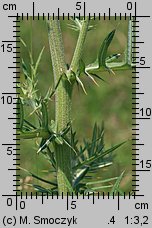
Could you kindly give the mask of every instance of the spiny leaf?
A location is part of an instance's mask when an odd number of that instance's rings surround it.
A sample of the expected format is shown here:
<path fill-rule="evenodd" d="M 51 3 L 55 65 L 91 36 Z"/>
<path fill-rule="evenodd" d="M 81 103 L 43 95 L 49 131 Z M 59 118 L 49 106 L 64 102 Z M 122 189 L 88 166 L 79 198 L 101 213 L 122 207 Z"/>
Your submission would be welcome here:
<path fill-rule="evenodd" d="M 51 92 L 50 97 L 51 98 L 55 93 L 58 87 L 63 76 L 67 76 L 66 75 L 64 72 L 60 77 L 56 85 L 55 86 L 54 90 Z"/>
<path fill-rule="evenodd" d="M 45 47 L 43 47 L 39 55 L 33 70 L 33 77 L 35 77 L 37 73 L 37 71 L 40 61 L 42 57 L 43 52 Z"/>
<path fill-rule="evenodd" d="M 96 170 L 98 170 L 102 168 L 104 168 L 113 164 L 112 162 L 100 162 L 102 163 L 98 162 L 96 163 L 98 164 L 94 164 L 90 167 L 90 171 L 93 172 Z"/>
<path fill-rule="evenodd" d="M 24 122 L 30 127 L 32 128 L 29 128 L 33 130 L 34 128 L 36 130 L 37 129 L 33 124 L 28 121 L 24 119 Z"/>
<path fill-rule="evenodd" d="M 49 121 L 52 123 L 49 125 L 49 131 L 51 132 L 55 132 L 56 126 L 56 124 L 54 120 Z"/>
<path fill-rule="evenodd" d="M 109 56 L 106 58 L 106 63 L 110 63 L 118 59 L 121 55 L 122 54 L 113 54 Z"/>
<path fill-rule="evenodd" d="M 42 100 L 41 102 L 41 106 L 42 118 L 42 128 L 46 129 L 47 131 L 48 129 L 48 112 L 46 102 Z"/>
<path fill-rule="evenodd" d="M 96 187 L 88 188 L 89 189 L 85 190 L 85 193 L 87 193 L 91 191 L 92 192 L 98 192 L 96 191 L 103 189 L 110 188 L 114 185 L 110 184 L 112 185 L 108 185 Z"/>
<path fill-rule="evenodd" d="M 73 150 L 76 155 L 77 155 L 77 151 L 74 149 L 72 145 L 71 146 L 67 139 L 63 138 L 62 138 L 64 143 L 71 149 Z"/>
<path fill-rule="evenodd" d="M 69 24 L 68 23 L 69 28 L 70 28 L 75 31 L 80 31 L 82 27 L 83 18 L 82 20 L 79 20 L 79 17 L 75 17 L 74 19 L 74 17 L 70 17 L 70 18 L 74 24 L 75 25 L 71 24 L 73 25 Z M 88 26 L 88 31 L 92 30 L 92 28 L 93 30 L 95 26 L 91 25 Z M 93 19 L 93 18 L 94 17 L 90 18 Z"/>
<path fill-rule="evenodd" d="M 54 154 L 47 145 L 47 152 L 49 156 L 51 162 L 54 169 L 56 170 L 56 161 L 54 155 Z"/>
<path fill-rule="evenodd" d="M 51 87 L 50 87 L 47 92 L 44 98 L 44 101 L 48 102 L 49 101 L 51 97 L 52 91 Z"/>
<path fill-rule="evenodd" d="M 42 137 L 39 147 L 39 148 L 37 152 L 38 153 L 42 151 L 46 148 L 47 145 L 46 144 L 47 139 L 43 139 Z"/>
<path fill-rule="evenodd" d="M 100 158 L 102 158 L 107 155 L 111 153 L 124 144 L 125 142 L 118 144 L 107 150 L 105 152 L 93 155 L 93 156 L 86 160 L 81 163 L 80 163 L 74 167 L 74 170 L 76 170 L 82 167 L 89 166 L 90 166 L 91 163 L 99 159 Z"/>
<path fill-rule="evenodd" d="M 71 125 L 72 121 L 70 121 L 69 123 L 68 121 L 66 128 L 65 126 L 65 130 L 64 128 L 60 133 L 61 136 L 63 136 L 67 134 L 71 128 Z"/>
<path fill-rule="evenodd" d="M 84 86 L 82 82 L 76 74 L 76 80 L 78 83 L 78 85 L 79 83 L 81 87 L 85 94 L 87 95 L 87 93 Z"/>
<path fill-rule="evenodd" d="M 95 73 L 96 70 L 100 70 L 101 67 L 101 69 L 104 68 L 108 70 L 111 71 L 109 67 L 108 67 L 106 63 L 107 53 L 109 47 L 113 39 L 115 32 L 115 30 L 113 30 L 113 31 L 109 33 L 102 43 L 98 53 L 96 61 L 93 63 L 88 65 L 85 70 L 87 71 L 85 72 Z"/>
<path fill-rule="evenodd" d="M 99 86 L 95 80 L 89 73 L 85 71 L 85 64 L 81 58 L 79 65 L 78 75 L 76 76 L 80 77 L 78 76 L 82 74 L 82 73 L 86 75 L 88 77 L 98 86 Z"/>
<path fill-rule="evenodd" d="M 46 183 L 54 186 L 57 186 L 57 183 L 50 181 L 44 179 L 40 177 L 25 169 L 21 167 L 19 167 L 20 169 L 27 173 L 28 173 L 28 175 L 32 176 L 32 177 L 37 179 L 38 180 Z"/>
<path fill-rule="evenodd" d="M 70 194 L 74 193 L 74 190 L 69 181 L 67 178 L 64 173 L 62 173 L 64 180 L 68 189 L 69 193 Z"/>
<path fill-rule="evenodd" d="M 20 37 L 21 38 L 19 38 L 24 47 L 27 48 L 27 46 L 24 40 Z"/>
<path fill-rule="evenodd" d="M 119 191 L 119 189 L 120 183 L 122 179 L 125 172 L 124 170 L 119 177 L 117 179 L 110 193 L 111 197 L 114 193 L 115 196 Z"/>
<path fill-rule="evenodd" d="M 54 134 L 51 134 L 49 138 L 46 140 L 45 139 L 41 141 L 42 145 L 39 149 L 38 148 L 37 155 L 39 153 L 47 147 L 45 146 L 47 146 L 51 143 L 54 138 Z"/>
<path fill-rule="evenodd" d="M 64 140 L 63 139 L 60 135 L 55 135 L 55 142 L 60 145 L 63 145 Z"/>
<path fill-rule="evenodd" d="M 110 182 L 118 179 L 118 177 L 112 177 L 114 178 L 109 178 L 104 180 L 94 181 L 91 182 L 91 181 L 87 183 L 86 182 L 86 186 L 100 184 Z"/>
<path fill-rule="evenodd" d="M 22 60 L 22 65 L 23 73 L 25 77 L 25 79 L 29 78 L 29 73 L 26 65 L 23 59 Z"/>
<path fill-rule="evenodd" d="M 99 67 L 101 66 L 105 66 L 103 67 L 107 68 L 106 64 L 106 60 L 108 48 L 112 41 L 115 33 L 115 30 L 111 31 L 113 32 L 110 32 L 103 42 L 100 48 L 99 53 L 97 58 L 99 66 Z"/>
<path fill-rule="evenodd" d="M 51 194 L 54 192 L 52 190 L 44 188 L 44 187 L 37 185 L 33 184 L 31 185 L 35 188 L 34 189 L 41 193 Z"/>
<path fill-rule="evenodd" d="M 83 180 L 85 176 L 88 172 L 89 171 L 89 167 L 87 167 L 81 170 L 77 173 L 76 174 L 75 180 L 74 181 L 73 186 L 75 189 L 77 185 Z"/>

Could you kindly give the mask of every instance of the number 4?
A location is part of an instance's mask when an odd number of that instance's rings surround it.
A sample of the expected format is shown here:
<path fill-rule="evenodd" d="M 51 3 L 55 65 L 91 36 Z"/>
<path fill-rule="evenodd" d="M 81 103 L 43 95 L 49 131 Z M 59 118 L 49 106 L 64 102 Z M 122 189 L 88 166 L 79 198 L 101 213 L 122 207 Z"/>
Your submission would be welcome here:
<path fill-rule="evenodd" d="M 110 220 L 110 223 L 115 224 L 115 217 L 113 215 Z"/>

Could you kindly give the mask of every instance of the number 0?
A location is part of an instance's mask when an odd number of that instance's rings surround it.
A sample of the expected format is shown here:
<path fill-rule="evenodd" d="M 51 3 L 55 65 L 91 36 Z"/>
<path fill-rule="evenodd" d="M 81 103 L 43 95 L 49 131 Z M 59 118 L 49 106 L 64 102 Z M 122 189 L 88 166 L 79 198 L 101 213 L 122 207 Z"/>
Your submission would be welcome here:
<path fill-rule="evenodd" d="M 132 10 L 132 2 L 127 2 L 127 10 Z"/>

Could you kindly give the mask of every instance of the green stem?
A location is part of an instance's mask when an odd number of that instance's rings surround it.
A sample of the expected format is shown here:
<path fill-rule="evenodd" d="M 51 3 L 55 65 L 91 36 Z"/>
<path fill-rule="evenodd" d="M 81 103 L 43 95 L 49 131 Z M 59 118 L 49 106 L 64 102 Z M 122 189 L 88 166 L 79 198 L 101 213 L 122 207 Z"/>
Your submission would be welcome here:
<path fill-rule="evenodd" d="M 63 42 L 61 33 L 60 24 L 57 18 L 55 16 L 54 21 L 52 17 L 51 17 L 47 24 L 48 24 L 48 28 L 49 42 L 50 49 L 52 62 L 54 75 L 54 79 L 55 85 L 57 84 L 62 74 L 63 76 L 59 84 L 55 94 L 55 116 L 56 128 L 56 132 L 60 132 L 61 131 L 67 127 L 67 124 L 71 122 L 71 104 L 72 90 L 72 86 L 67 79 L 65 75 L 67 70 L 64 58 L 64 53 Z M 72 179 L 71 156 L 71 150 L 66 144 L 60 145 L 56 143 L 55 144 L 55 154 L 57 166 L 57 175 L 58 191 L 61 196 L 62 193 L 65 195 L 67 194 L 68 190 L 67 184 L 65 179 L 67 179 L 71 185 L 72 183 Z M 70 141 L 70 132 L 67 136 Z"/>
<path fill-rule="evenodd" d="M 49 131 L 43 130 L 44 129 L 40 129 L 36 130 L 28 132 L 19 132 L 21 131 L 17 132 L 19 134 L 19 138 L 22 139 L 26 139 L 41 138 L 48 139 L 50 135 Z"/>
<path fill-rule="evenodd" d="M 79 63 L 81 59 L 83 51 L 84 44 L 86 37 L 88 29 L 89 23 L 89 17 L 86 17 L 86 19 L 82 21 L 82 27 L 81 27 L 77 43 L 74 54 L 71 64 L 70 69 L 75 73 L 76 73 L 79 67 Z"/>

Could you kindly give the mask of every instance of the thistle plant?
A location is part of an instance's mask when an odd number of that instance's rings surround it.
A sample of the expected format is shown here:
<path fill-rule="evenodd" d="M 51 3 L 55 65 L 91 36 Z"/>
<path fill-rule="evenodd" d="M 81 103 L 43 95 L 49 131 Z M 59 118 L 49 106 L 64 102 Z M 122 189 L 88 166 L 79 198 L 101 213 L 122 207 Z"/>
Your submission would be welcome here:
<path fill-rule="evenodd" d="M 83 53 L 83 49 L 87 35 L 90 30 L 94 29 L 88 17 L 80 20 L 71 18 L 72 22 L 71 28 L 78 32 L 78 37 L 71 63 L 68 65 L 65 61 L 65 56 L 64 47 L 60 22 L 56 16 L 53 20 L 52 16 L 51 18 L 46 20 L 48 31 L 48 38 L 52 64 L 53 69 L 54 85 L 53 89 L 49 89 L 44 97 L 40 96 L 38 92 L 37 85 L 38 81 L 37 76 L 38 68 L 44 51 L 44 47 L 41 51 L 35 64 L 30 53 L 30 70 L 22 58 L 22 67 L 25 80 L 21 84 L 21 95 L 19 98 L 20 117 L 19 126 L 20 130 L 19 133 L 21 139 L 36 139 L 38 143 L 36 154 L 43 154 L 50 164 L 50 168 L 53 172 L 55 181 L 47 180 L 31 172 L 21 168 L 35 178 L 50 185 L 50 188 L 47 189 L 39 185 L 31 185 L 38 191 L 47 194 L 72 194 L 84 194 L 101 191 L 108 188 L 111 194 L 121 192 L 119 185 L 124 173 L 119 176 L 110 178 L 103 180 L 97 180 L 92 176 L 104 167 L 112 165 L 112 152 L 124 144 L 124 141 L 108 149 L 105 149 L 104 140 L 104 125 L 99 126 L 95 124 L 92 132 L 92 136 L 91 140 L 85 140 L 82 146 L 76 138 L 76 133 L 73 129 L 72 125 L 73 121 L 71 114 L 72 106 L 72 95 L 73 89 L 76 84 L 81 87 L 86 95 L 90 91 L 86 91 L 84 83 L 82 81 L 83 74 L 95 84 L 98 85 L 97 80 L 105 81 L 101 76 L 102 72 L 106 72 L 109 74 L 115 74 L 115 71 L 131 69 L 132 65 L 131 44 L 131 21 L 129 21 L 128 30 L 128 40 L 123 61 L 119 61 L 120 53 L 107 55 L 108 49 L 111 44 L 116 31 L 115 29 L 108 34 L 102 42 L 96 58 L 94 62 L 86 65 L 82 59 Z M 54 97 L 55 99 L 55 115 L 50 122 L 49 118 L 49 105 Z M 34 116 L 36 120 L 34 124 L 25 117 L 26 108 L 28 105 L 30 116 Z M 24 41 L 21 39 L 23 46 L 27 47 Z"/>

